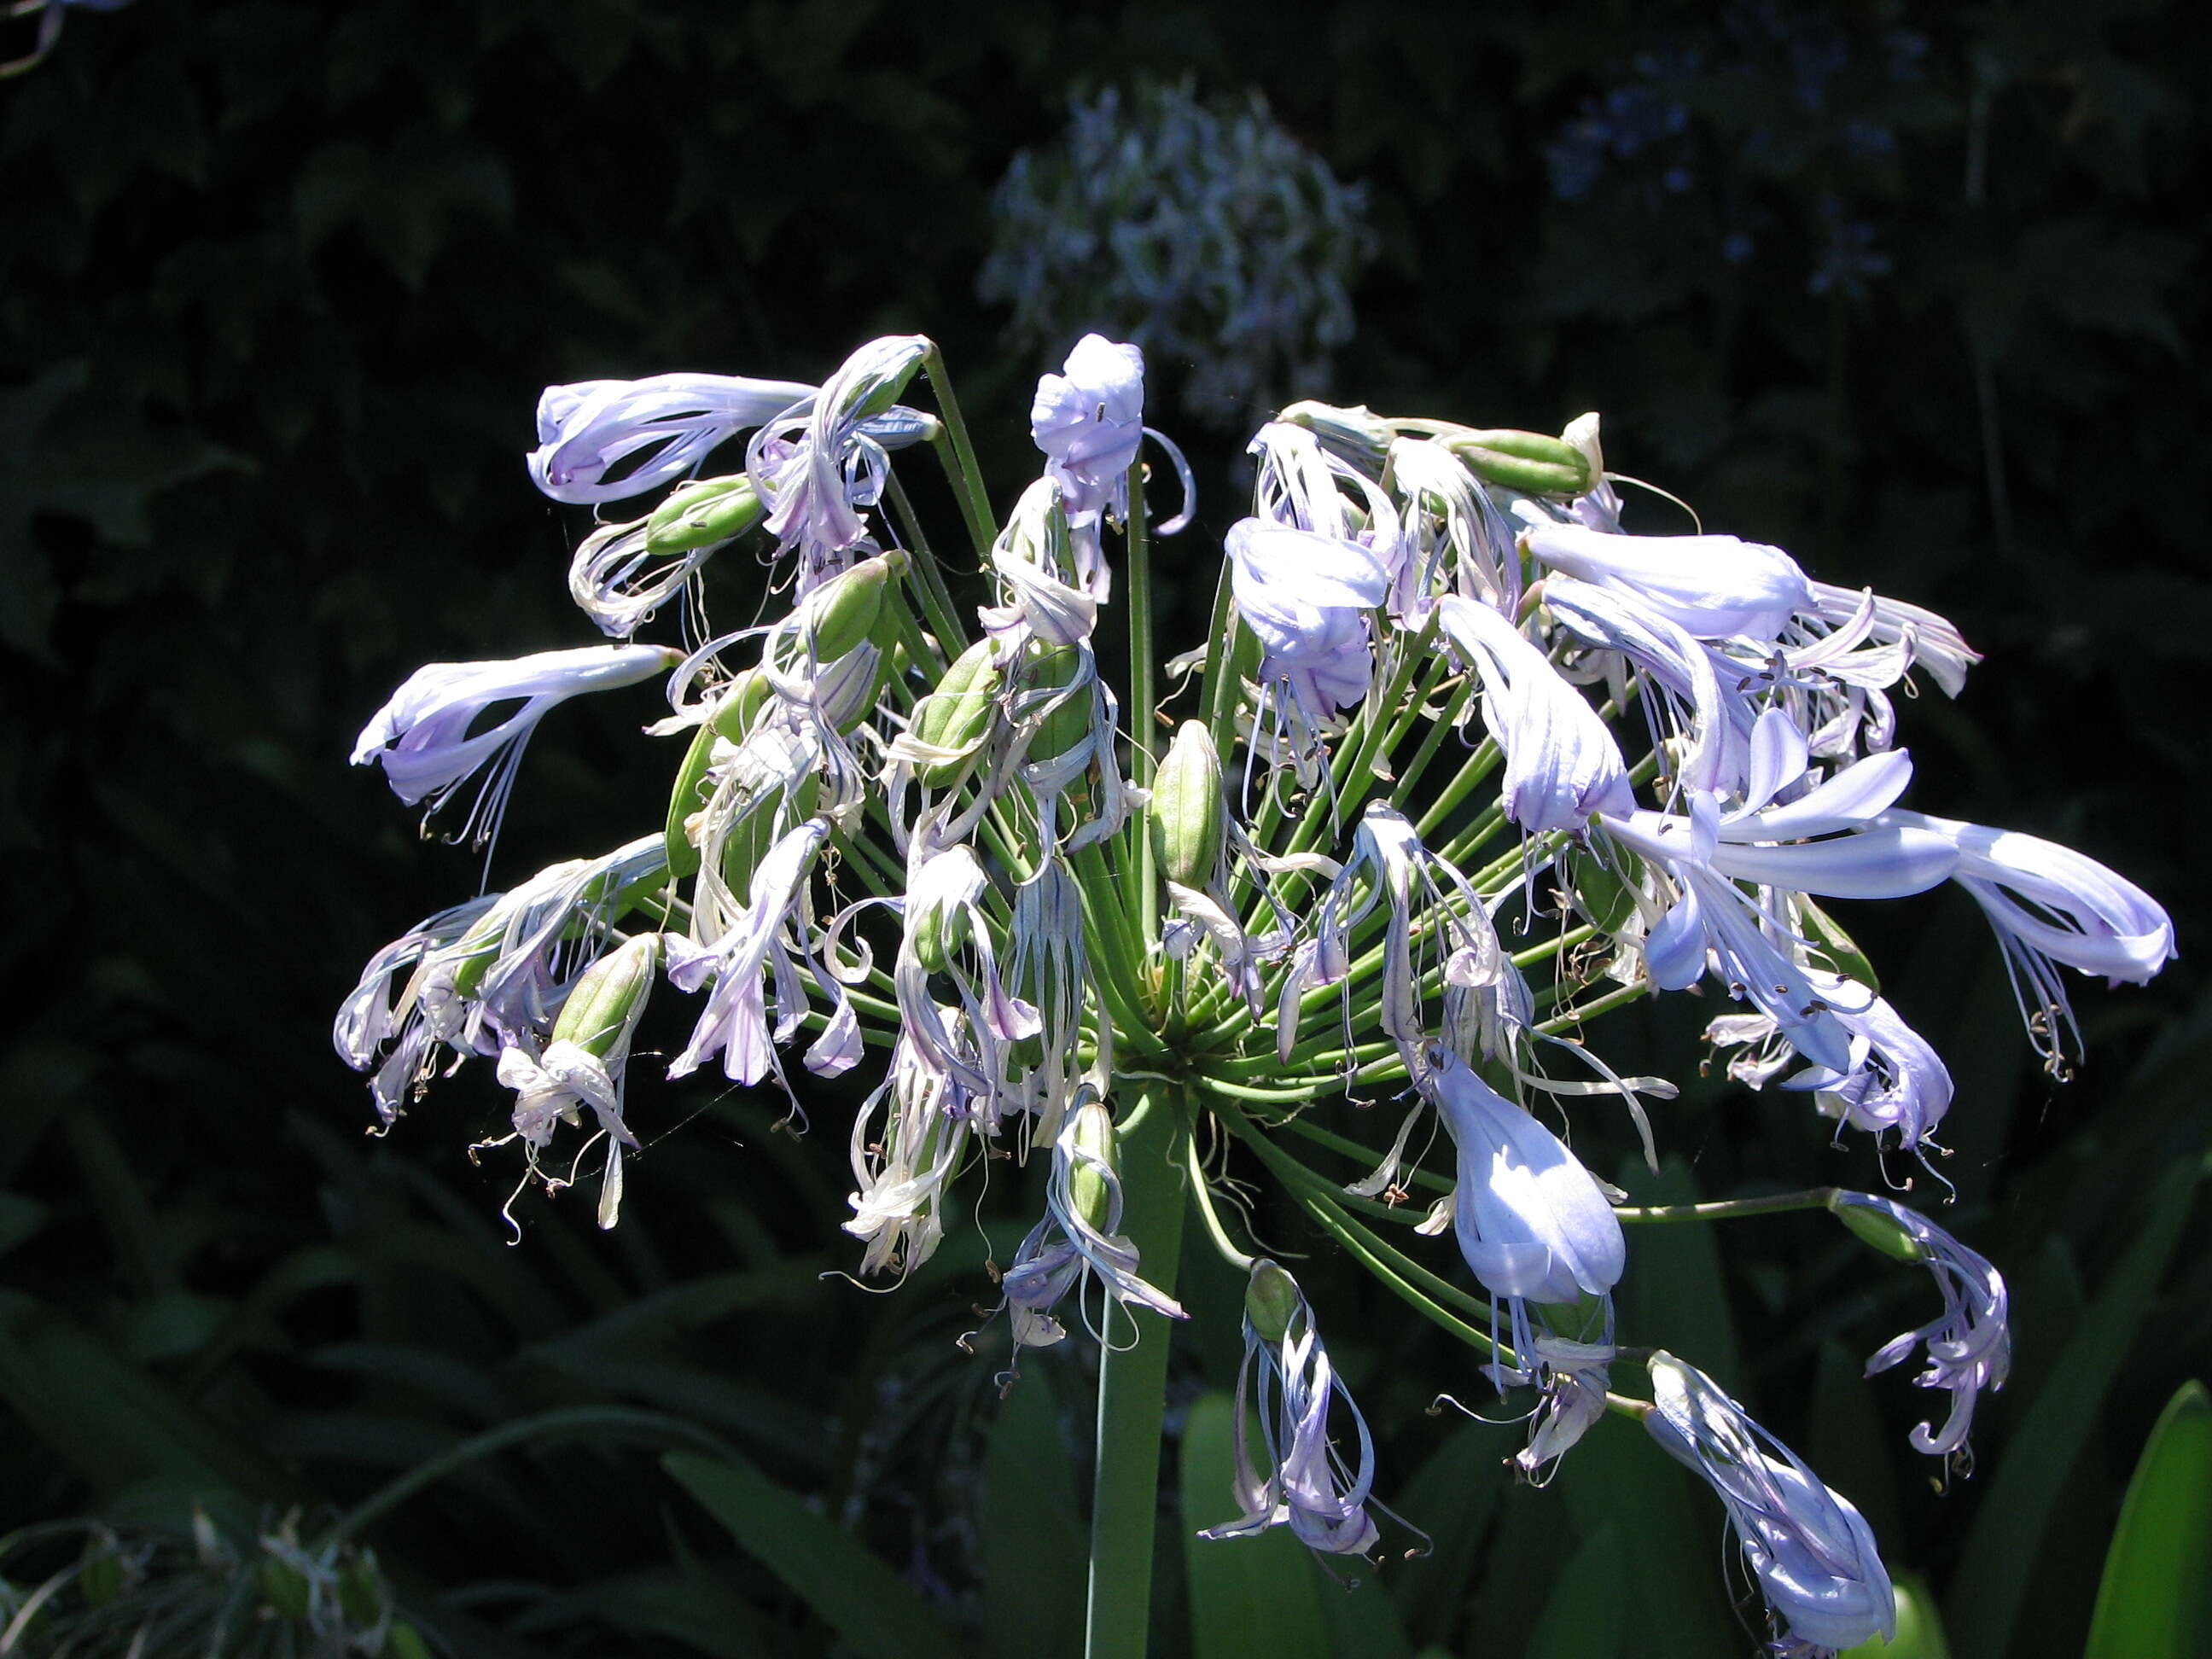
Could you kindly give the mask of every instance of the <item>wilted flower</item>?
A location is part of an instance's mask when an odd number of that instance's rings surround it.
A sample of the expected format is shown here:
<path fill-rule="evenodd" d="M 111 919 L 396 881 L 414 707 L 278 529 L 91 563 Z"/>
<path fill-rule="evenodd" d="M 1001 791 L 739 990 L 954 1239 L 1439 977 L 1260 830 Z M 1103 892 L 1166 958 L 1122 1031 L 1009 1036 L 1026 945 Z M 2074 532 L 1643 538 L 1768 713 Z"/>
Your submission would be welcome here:
<path fill-rule="evenodd" d="M 1838 1191 L 1829 1206 L 1847 1225 L 1887 1253 L 1926 1264 L 1944 1302 L 1943 1314 L 1926 1325 L 1901 1334 L 1880 1348 L 1866 1364 L 1869 1377 L 1904 1361 L 1916 1347 L 1924 1346 L 1929 1368 L 1915 1380 L 1919 1387 L 1944 1389 L 1952 1395 L 1949 1413 L 1941 1430 L 1923 1421 L 1910 1435 L 1913 1448 L 1929 1455 L 1948 1456 L 1965 1449 L 1978 1392 L 2002 1389 L 2011 1364 L 2008 1293 L 2003 1279 L 1988 1261 L 1916 1212 L 1889 1199 L 1862 1193 Z"/>
<path fill-rule="evenodd" d="M 1233 1405 L 1237 1464 L 1233 1492 L 1243 1512 L 1237 1521 L 1203 1529 L 1198 1536 L 1211 1540 L 1250 1535 L 1282 1523 L 1310 1548 L 1328 1553 L 1364 1554 L 1377 1542 L 1377 1530 L 1365 1510 L 1376 1474 L 1373 1443 L 1364 1417 L 1334 1369 L 1304 1295 L 1289 1274 L 1270 1260 L 1252 1263 L 1244 1316 L 1244 1352 Z M 1247 1410 L 1256 1363 L 1259 1375 L 1256 1405 L 1270 1467 L 1262 1476 L 1252 1455 Z M 1356 1460 L 1347 1463 L 1328 1432 L 1331 1407 L 1339 1401 L 1351 1418 L 1357 1444 Z"/>
<path fill-rule="evenodd" d="M 636 495 L 682 477 L 735 433 L 761 425 L 814 394 L 814 388 L 800 383 L 679 373 L 635 380 L 595 380 L 545 388 L 537 410 L 539 447 L 527 458 L 532 474 L 545 494 L 566 502 L 596 503 Z M 609 472 L 641 451 L 644 457 L 626 473 L 610 479 Z"/>

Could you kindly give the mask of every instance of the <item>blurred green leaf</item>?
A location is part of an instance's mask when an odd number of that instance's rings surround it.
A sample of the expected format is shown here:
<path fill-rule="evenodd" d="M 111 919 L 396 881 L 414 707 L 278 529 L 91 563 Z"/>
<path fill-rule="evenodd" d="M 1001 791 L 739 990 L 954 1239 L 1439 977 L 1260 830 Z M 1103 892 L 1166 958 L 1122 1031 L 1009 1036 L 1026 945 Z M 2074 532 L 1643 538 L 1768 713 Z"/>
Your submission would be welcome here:
<path fill-rule="evenodd" d="M 2085 1659 L 2187 1659 L 2212 1651 L 2212 1396 L 2201 1381 L 2191 1380 L 2173 1395 L 2154 1428 L 2130 1484 L 2100 1585 Z"/>
<path fill-rule="evenodd" d="M 1036 1653 L 1075 1653 L 1082 1645 L 1087 1583 L 1086 1542 L 1077 1507 L 1070 1460 L 1062 1442 L 1048 1368 L 1035 1361 L 999 1403 L 986 1454 L 979 1542 L 986 1638 L 1002 1659 L 1028 1659 Z"/>
<path fill-rule="evenodd" d="M 2143 1199 L 2143 1224 L 2087 1306 L 2044 1385 L 2009 1437 L 2002 1460 L 1985 1492 L 1946 1603 L 1946 1626 L 1973 1632 L 1980 1651 L 2005 1651 L 2057 1494 L 2096 1424 L 2106 1395 L 2128 1358 L 2143 1316 L 2177 1242 L 2203 1172 L 2193 1158 L 2171 1164 Z"/>
<path fill-rule="evenodd" d="M 961 1650 L 935 1613 L 901 1577 L 857 1540 L 808 1507 L 799 1496 L 741 1463 L 687 1454 L 671 1454 L 663 1465 L 739 1542 L 866 1659 L 960 1659 Z"/>
<path fill-rule="evenodd" d="M 1608 1520 L 1589 1534 L 1553 1582 L 1550 1595 L 1525 1650 L 1526 1659 L 1613 1659 L 1628 1632 L 1629 1599 L 1620 1592 L 1628 1573 L 1620 1525 Z"/>
<path fill-rule="evenodd" d="M 1208 1540 L 1196 1536 L 1200 1528 L 1235 1519 L 1236 1506 L 1231 1488 L 1235 1465 L 1233 1402 L 1228 1395 L 1214 1391 L 1193 1402 L 1180 1446 L 1182 1506 L 1194 1659 L 1279 1659 L 1282 1655 L 1328 1651 L 1328 1632 L 1309 1553 L 1285 1527 L 1272 1527 L 1255 1536 Z"/>

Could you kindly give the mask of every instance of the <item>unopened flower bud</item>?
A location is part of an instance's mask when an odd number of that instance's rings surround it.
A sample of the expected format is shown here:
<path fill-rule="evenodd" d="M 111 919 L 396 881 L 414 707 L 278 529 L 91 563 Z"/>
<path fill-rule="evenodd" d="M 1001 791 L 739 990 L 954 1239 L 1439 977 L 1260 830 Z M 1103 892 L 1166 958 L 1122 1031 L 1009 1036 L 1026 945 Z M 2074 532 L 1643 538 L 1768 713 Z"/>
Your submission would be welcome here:
<path fill-rule="evenodd" d="M 1283 1342 L 1304 1307 L 1304 1299 L 1293 1278 L 1271 1260 L 1261 1259 L 1253 1265 L 1245 1300 L 1245 1317 L 1251 1329 L 1261 1340 L 1273 1344 Z"/>
<path fill-rule="evenodd" d="M 924 784 L 935 787 L 951 782 L 990 730 L 1004 677 L 994 654 L 995 642 L 987 639 L 969 647 L 948 667 L 935 690 L 917 706 L 909 732 L 918 744 L 935 752 L 917 762 L 915 773 Z"/>
<path fill-rule="evenodd" d="M 1110 1110 L 1100 1102 L 1090 1099 L 1076 1110 L 1073 1124 L 1073 1140 L 1078 1155 L 1069 1173 L 1070 1199 L 1076 1215 L 1090 1228 L 1102 1233 L 1109 1230 L 1115 1171 L 1114 1121 Z"/>
<path fill-rule="evenodd" d="M 734 476 L 680 484 L 648 518 L 646 532 L 646 550 L 652 554 L 668 556 L 730 539 L 758 525 L 766 510 L 749 475 Z"/>
<path fill-rule="evenodd" d="M 823 718 L 840 734 L 849 733 L 873 710 L 884 680 L 888 657 L 873 641 L 866 641 L 822 668 L 816 679 L 815 701 Z"/>
<path fill-rule="evenodd" d="M 552 1042 L 568 1042 L 601 1060 L 623 1050 L 642 1013 L 659 965 L 660 938 L 657 933 L 635 936 L 586 968 L 562 1007 L 552 1031 Z"/>
<path fill-rule="evenodd" d="M 1584 453 L 1563 439 L 1510 429 L 1460 431 L 1446 436 L 1442 441 L 1469 470 L 1484 481 L 1529 494 L 1572 497 L 1584 493 L 1593 486 L 1592 469 Z"/>
<path fill-rule="evenodd" d="M 1181 886 L 1202 890 L 1212 881 L 1223 848 L 1225 824 L 1219 757 L 1208 728 L 1201 722 L 1188 720 L 1180 727 L 1158 772 L 1150 807 L 1155 848 L 1165 876 Z"/>

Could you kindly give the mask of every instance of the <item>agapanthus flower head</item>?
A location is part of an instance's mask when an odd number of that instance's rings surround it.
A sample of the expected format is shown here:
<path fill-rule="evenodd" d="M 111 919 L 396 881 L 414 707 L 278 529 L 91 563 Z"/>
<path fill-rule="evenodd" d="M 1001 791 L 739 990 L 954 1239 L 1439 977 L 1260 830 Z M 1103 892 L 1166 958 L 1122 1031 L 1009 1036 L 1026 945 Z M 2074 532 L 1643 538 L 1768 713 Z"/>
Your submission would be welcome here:
<path fill-rule="evenodd" d="M 589 505 L 640 495 L 682 477 L 736 433 L 761 425 L 814 395 L 814 388 L 800 383 L 698 374 L 672 374 L 635 380 L 595 380 L 545 388 L 536 416 L 539 445 L 527 460 L 540 489 L 556 500 Z M 626 472 L 616 472 L 620 464 L 643 453 Z"/>
<path fill-rule="evenodd" d="M 2002 1388 L 2008 1374 L 2011 1352 L 2008 1291 L 2001 1275 L 1988 1261 L 1914 1210 L 1880 1195 L 1838 1190 L 1829 1206 L 1848 1226 L 1888 1253 L 1925 1264 L 1944 1303 L 1939 1318 L 1894 1337 L 1869 1358 L 1865 1373 L 1870 1376 L 1897 1365 L 1917 1348 L 1924 1348 L 1929 1368 L 1914 1380 L 1919 1387 L 1946 1390 L 1951 1396 L 1949 1413 L 1940 1430 L 1929 1420 L 1918 1425 L 1909 1437 L 1913 1448 L 1928 1455 L 1948 1457 L 1964 1454 L 1978 1393 Z"/>
<path fill-rule="evenodd" d="M 1250 1535 L 1285 1524 L 1308 1547 L 1327 1553 L 1364 1555 L 1378 1541 L 1378 1531 L 1366 1511 L 1375 1474 L 1374 1443 L 1364 1417 L 1332 1364 L 1308 1303 L 1291 1275 L 1270 1260 L 1252 1262 L 1246 1300 L 1243 1354 L 1234 1403 L 1236 1464 L 1234 1494 L 1243 1512 L 1236 1521 L 1203 1529 L 1198 1536 L 1209 1541 Z M 1351 1419 L 1357 1453 L 1348 1461 L 1330 1433 L 1332 1407 L 1340 1404 Z M 1252 1455 L 1248 1410 L 1257 1371 L 1256 1407 L 1269 1463 L 1263 1475 Z"/>
<path fill-rule="evenodd" d="M 574 695 L 630 685 L 666 671 L 682 659 L 682 653 L 660 646 L 595 646 L 495 661 L 428 664 L 409 678 L 362 729 L 351 757 L 354 765 L 380 764 L 395 794 L 410 805 L 428 800 L 433 814 L 470 779 L 491 769 L 461 834 L 482 845 L 495 833 L 522 749 L 547 710 Z M 480 717 L 496 706 L 511 702 L 521 706 L 488 729 L 475 730 Z"/>
<path fill-rule="evenodd" d="M 1856 1508 L 1821 1482 L 1797 1456 L 1762 1429 L 1709 1376 L 1661 1350 L 1648 1362 L 1654 1391 L 1653 1409 L 1643 1419 L 1648 1432 L 1671 1455 L 1705 1480 L 1723 1501 L 1748 1566 L 1778 1628 L 1771 1650 L 1786 1659 L 1831 1659 L 1841 1649 L 1895 1635 L 1895 1595 L 1870 1530 Z"/>

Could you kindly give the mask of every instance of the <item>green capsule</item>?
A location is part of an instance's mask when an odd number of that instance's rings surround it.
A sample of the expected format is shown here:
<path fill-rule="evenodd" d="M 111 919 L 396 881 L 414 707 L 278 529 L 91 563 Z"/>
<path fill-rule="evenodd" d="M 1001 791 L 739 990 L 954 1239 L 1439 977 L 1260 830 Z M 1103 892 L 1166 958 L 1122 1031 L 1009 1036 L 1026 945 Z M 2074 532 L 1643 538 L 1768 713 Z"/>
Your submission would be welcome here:
<path fill-rule="evenodd" d="M 337 1582 L 339 1605 L 349 1625 L 365 1630 L 374 1626 L 381 1615 L 386 1597 L 373 1553 L 364 1552 L 348 1559 L 339 1572 Z"/>
<path fill-rule="evenodd" d="M 602 1059 L 625 1044 L 647 1003 L 660 961 L 660 936 L 654 933 L 635 935 L 587 967 L 563 1004 L 552 1030 L 552 1042 L 568 1042 Z"/>
<path fill-rule="evenodd" d="M 1255 1334 L 1268 1343 L 1282 1343 L 1304 1306 L 1304 1300 L 1293 1278 L 1271 1260 L 1262 1259 L 1254 1262 L 1245 1298 L 1245 1316 Z"/>
<path fill-rule="evenodd" d="M 779 638 L 805 643 L 815 664 L 830 663 L 844 656 L 872 634 L 884 604 L 886 583 L 907 568 L 907 555 L 896 550 L 863 560 L 827 580 L 801 600 L 779 630 Z"/>
<path fill-rule="evenodd" d="M 1923 1245 L 1887 1213 L 1878 1209 L 1831 1200 L 1830 1210 L 1852 1232 L 1875 1249 L 1896 1259 L 1909 1262 L 1917 1262 L 1927 1259 Z"/>
<path fill-rule="evenodd" d="M 719 697 L 708 721 L 715 734 L 732 743 L 741 743 L 755 726 L 774 690 L 766 677 L 756 668 L 739 672 Z"/>
<path fill-rule="evenodd" d="M 951 954 L 966 943 L 973 924 L 966 905 L 943 906 L 934 905 L 918 909 L 910 918 L 908 937 L 917 960 L 927 972 L 939 973 L 948 971 Z"/>
<path fill-rule="evenodd" d="M 273 1554 L 264 1554 L 257 1569 L 257 1580 L 264 1604 L 279 1616 L 294 1620 L 306 1620 L 311 1607 L 311 1588 L 305 1576 L 286 1561 Z"/>
<path fill-rule="evenodd" d="M 1050 706 L 1042 716 L 1027 751 L 1029 759 L 1036 763 L 1057 758 L 1085 739 L 1090 732 L 1094 703 L 1084 669 L 1084 648 L 1074 644 L 1061 645 L 1033 641 L 1025 649 L 1023 673 L 1028 690 L 1041 693 L 1079 685 Z"/>
<path fill-rule="evenodd" d="M 1212 880 L 1222 851 L 1226 826 L 1220 763 L 1210 731 L 1202 722 L 1188 720 L 1179 728 L 1155 779 L 1150 807 L 1152 835 L 1161 868 L 1169 879 L 1182 886 L 1202 890 Z"/>
<path fill-rule="evenodd" d="M 1076 1110 L 1073 1129 L 1074 1146 L 1085 1156 L 1077 1158 L 1070 1172 L 1070 1199 L 1076 1215 L 1095 1231 L 1106 1232 L 1110 1224 L 1115 1170 L 1114 1121 L 1110 1111 L 1101 1103 L 1091 1099 Z"/>
<path fill-rule="evenodd" d="M 488 970 L 498 958 L 509 916 L 501 905 L 495 903 L 462 939 L 437 954 L 441 959 L 456 963 L 450 979 L 454 994 L 462 998 L 474 997 Z"/>
<path fill-rule="evenodd" d="M 77 1589 L 88 1607 L 104 1607 L 124 1595 L 127 1581 L 126 1571 L 118 1552 L 118 1541 L 112 1534 L 104 1533 L 87 1541 L 77 1572 Z"/>
<path fill-rule="evenodd" d="M 646 549 L 654 555 L 672 556 L 730 539 L 757 526 L 765 515 L 765 508 L 750 478 L 744 474 L 679 484 L 647 520 Z"/>
<path fill-rule="evenodd" d="M 910 729 L 916 743 L 951 752 L 944 757 L 919 761 L 915 769 L 917 778 L 929 787 L 941 787 L 956 780 L 968 759 L 988 736 L 995 716 L 1005 674 L 994 659 L 995 643 L 987 638 L 969 647 L 948 667 L 933 691 L 917 706 Z"/>
<path fill-rule="evenodd" d="M 1485 481 L 1528 494 L 1571 497 L 1583 494 L 1593 486 L 1588 457 L 1564 439 L 1516 430 L 1461 430 L 1441 441 L 1472 472 Z"/>

